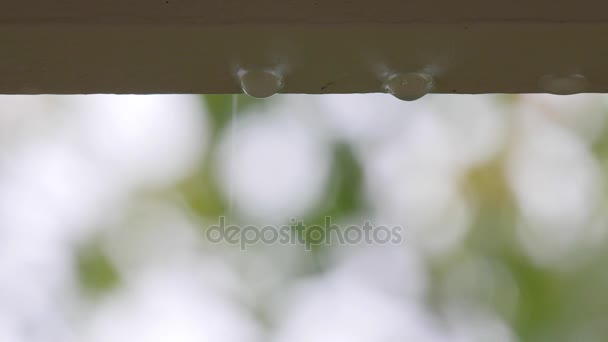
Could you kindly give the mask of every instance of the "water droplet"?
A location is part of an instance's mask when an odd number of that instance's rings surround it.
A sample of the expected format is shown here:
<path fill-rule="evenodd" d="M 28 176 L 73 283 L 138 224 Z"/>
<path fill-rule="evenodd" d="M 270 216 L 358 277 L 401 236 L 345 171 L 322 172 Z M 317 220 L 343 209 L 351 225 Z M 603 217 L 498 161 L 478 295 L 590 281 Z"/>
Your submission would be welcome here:
<path fill-rule="evenodd" d="M 411 101 L 419 99 L 429 93 L 432 89 L 434 81 L 432 76 L 426 73 L 415 72 L 411 73 L 397 74 L 389 78 L 385 85 L 384 84 L 385 91 L 404 101 Z"/>
<path fill-rule="evenodd" d="M 539 83 L 542 90 L 548 93 L 560 95 L 568 95 L 575 94 L 583 92 L 588 88 L 588 82 L 584 75 L 578 74 L 571 74 L 569 75 L 546 75 L 541 78 Z"/>
<path fill-rule="evenodd" d="M 277 93 L 283 86 L 283 78 L 278 72 L 271 70 L 245 70 L 241 69 L 238 73 L 239 78 L 243 92 L 250 96 L 257 98 L 267 98 Z"/>

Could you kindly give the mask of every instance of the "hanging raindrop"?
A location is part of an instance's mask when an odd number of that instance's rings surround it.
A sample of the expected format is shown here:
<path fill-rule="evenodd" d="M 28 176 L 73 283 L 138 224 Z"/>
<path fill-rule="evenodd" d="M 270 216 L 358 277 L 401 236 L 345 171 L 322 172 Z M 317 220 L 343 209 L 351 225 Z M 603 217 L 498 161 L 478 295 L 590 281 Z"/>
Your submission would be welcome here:
<path fill-rule="evenodd" d="M 272 70 L 249 70 L 241 69 L 238 73 L 238 77 L 240 81 L 241 87 L 244 93 L 255 98 L 266 98 L 272 96 L 282 89 L 283 85 L 283 78 L 279 72 Z"/>
<path fill-rule="evenodd" d="M 411 101 L 416 100 L 426 95 L 432 90 L 434 81 L 432 76 L 426 73 L 416 72 L 407 73 L 392 75 L 387 81 L 384 86 L 384 90 L 399 99 L 406 101 Z"/>
<path fill-rule="evenodd" d="M 578 74 L 571 74 L 569 75 L 545 75 L 540 79 L 539 84 L 542 90 L 548 93 L 559 95 L 570 95 L 584 92 L 588 86 L 588 82 L 585 76 Z"/>

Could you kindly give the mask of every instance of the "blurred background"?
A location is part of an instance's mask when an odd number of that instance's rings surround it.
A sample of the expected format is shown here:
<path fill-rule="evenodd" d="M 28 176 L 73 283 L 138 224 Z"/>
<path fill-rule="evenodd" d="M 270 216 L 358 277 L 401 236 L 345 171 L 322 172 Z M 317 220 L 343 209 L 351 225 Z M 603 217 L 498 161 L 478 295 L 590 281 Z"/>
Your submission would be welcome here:
<path fill-rule="evenodd" d="M 0 342 L 124 341 L 171 342 L 446 341 L 608 341 L 608 287 L 608 207 L 606 181 L 608 174 L 608 97 L 595 95 L 558 96 L 540 95 L 429 96 L 409 104 L 381 95 L 281 95 L 262 101 L 240 96 L 0 96 Z M 291 217 L 316 225 L 329 215 L 339 225 L 371 223 L 404 226 L 404 241 L 398 245 L 320 245 L 308 252 L 300 245 L 255 245 L 242 252 L 238 246 L 206 242 L 205 230 L 222 216 L 239 225 L 288 224 Z"/>

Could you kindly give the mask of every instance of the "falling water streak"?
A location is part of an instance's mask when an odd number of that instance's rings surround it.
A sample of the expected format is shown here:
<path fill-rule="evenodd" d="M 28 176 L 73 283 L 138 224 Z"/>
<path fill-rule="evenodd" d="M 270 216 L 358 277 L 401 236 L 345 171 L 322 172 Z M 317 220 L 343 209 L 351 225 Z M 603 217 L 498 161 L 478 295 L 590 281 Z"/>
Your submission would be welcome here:
<path fill-rule="evenodd" d="M 234 198 L 234 160 L 235 156 L 236 134 L 236 121 L 238 106 L 238 95 L 234 94 L 232 96 L 232 112 L 230 126 L 231 131 L 230 134 L 230 145 L 229 168 L 229 173 L 228 171 L 229 179 L 228 209 L 227 215 L 230 220 L 233 214 Z"/>

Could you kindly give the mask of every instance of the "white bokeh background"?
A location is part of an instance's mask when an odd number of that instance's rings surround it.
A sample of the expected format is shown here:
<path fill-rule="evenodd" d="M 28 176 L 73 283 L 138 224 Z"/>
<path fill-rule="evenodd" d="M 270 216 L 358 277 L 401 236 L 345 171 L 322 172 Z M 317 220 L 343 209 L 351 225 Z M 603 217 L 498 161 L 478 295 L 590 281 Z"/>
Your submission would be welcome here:
<path fill-rule="evenodd" d="M 515 312 L 519 301 L 517 282 L 505 267 L 463 250 L 483 199 L 473 198 L 462 189 L 468 171 L 498 158 L 505 160 L 504 173 L 518 209 L 514 231 L 522 254 L 540 268 L 568 272 L 595 256 L 607 238 L 603 162 L 596 157 L 591 145 L 601 137 L 606 98 L 587 94 L 565 98 L 526 94 L 507 106 L 499 96 L 430 96 L 409 105 L 384 95 L 279 96 L 262 110 L 251 107 L 234 122 L 235 126 L 223 131 L 212 159 L 203 158 L 211 142 L 209 114 L 199 96 L 87 96 L 0 96 L 0 342 L 128 341 L 155 342 L 246 341 L 472 341 L 516 341 L 518 336 L 503 314 L 471 298 L 480 293 L 491 295 L 497 291 Z M 292 217 L 304 217 L 318 208 L 329 185 L 332 165 L 330 145 L 339 140 L 350 144 L 363 169 L 363 193 L 368 209 L 360 215 L 408 228 L 405 241 L 399 246 L 338 246 L 324 256 L 322 273 L 306 273 L 306 254 L 300 246 L 259 246 L 246 252 L 207 243 L 199 231 L 215 218 L 199 216 L 183 198 L 178 185 L 210 162 L 223 197 L 232 198 L 236 220 L 244 224 L 281 223 Z M 120 273 L 120 285 L 102 296 L 89 296 L 80 286 L 76 268 L 78 247 L 94 239 Z M 465 255 L 452 265 L 444 284 L 434 285 L 429 261 L 458 254 L 461 249 Z M 447 298 L 439 310 L 428 303 L 429 296 L 440 287 Z"/>

